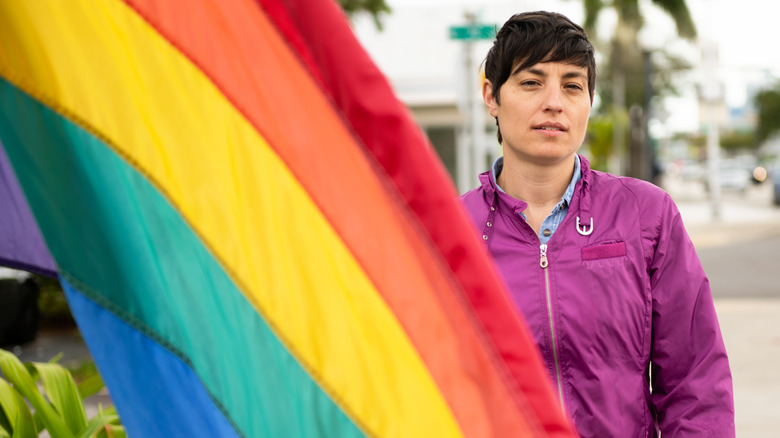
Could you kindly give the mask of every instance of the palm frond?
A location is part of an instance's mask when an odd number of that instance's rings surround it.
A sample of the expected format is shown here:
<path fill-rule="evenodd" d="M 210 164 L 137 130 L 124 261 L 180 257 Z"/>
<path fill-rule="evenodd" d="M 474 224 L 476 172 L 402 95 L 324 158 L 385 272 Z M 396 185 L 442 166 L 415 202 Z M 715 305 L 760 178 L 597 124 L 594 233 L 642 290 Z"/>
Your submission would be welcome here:
<path fill-rule="evenodd" d="M 691 40 L 695 39 L 697 35 L 697 31 L 689 10 L 685 0 L 652 0 L 652 2 L 669 15 L 674 20 L 678 35 L 684 38 Z"/>

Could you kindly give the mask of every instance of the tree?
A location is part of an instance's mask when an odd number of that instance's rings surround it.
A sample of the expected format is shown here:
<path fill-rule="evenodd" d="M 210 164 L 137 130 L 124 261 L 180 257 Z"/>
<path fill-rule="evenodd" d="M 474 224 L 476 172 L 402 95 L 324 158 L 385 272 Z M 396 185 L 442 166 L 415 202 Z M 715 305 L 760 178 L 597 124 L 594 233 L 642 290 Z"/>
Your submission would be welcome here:
<path fill-rule="evenodd" d="M 627 108 L 635 106 L 642 107 L 641 126 L 646 134 L 647 116 L 652 98 L 654 85 L 648 78 L 652 73 L 653 55 L 642 48 L 639 43 L 638 36 L 644 22 L 638 0 L 613 0 L 609 3 L 602 0 L 584 0 L 583 5 L 585 14 L 584 27 L 590 36 L 595 40 L 597 36 L 596 30 L 599 16 L 607 8 L 613 8 L 617 14 L 617 25 L 609 47 L 606 74 L 599 83 L 607 85 L 599 90 L 604 111 L 612 114 L 615 119 L 613 126 L 612 161 L 618 162 L 614 170 L 620 169 L 627 136 L 626 124 L 620 120 L 629 120 Z M 687 39 L 695 39 L 696 29 L 684 0 L 652 0 L 652 3 L 658 6 L 674 20 L 678 35 Z M 660 55 L 672 69 L 677 69 L 685 65 L 681 61 L 659 50 L 656 55 Z M 660 75 L 661 86 L 669 86 L 672 82 Z M 632 167 L 628 173 L 642 178 L 642 173 Z M 644 138 L 642 148 L 647 149 L 646 135 L 634 136 L 634 138 Z"/>
<path fill-rule="evenodd" d="M 337 0 L 345 12 L 350 18 L 359 13 L 369 13 L 372 17 L 378 29 L 382 29 L 382 25 L 380 15 L 384 13 L 390 13 L 391 11 L 390 7 L 386 4 L 385 0 Z"/>
<path fill-rule="evenodd" d="M 780 131 L 780 81 L 772 87 L 761 91 L 755 96 L 754 101 L 758 114 L 758 122 L 757 139 L 759 143 L 764 141 Z"/>
<path fill-rule="evenodd" d="M 583 4 L 585 15 L 584 27 L 589 34 L 594 35 L 600 13 L 607 7 L 615 8 L 618 18 L 618 22 L 614 40 L 623 42 L 636 36 L 644 23 L 639 6 L 639 0 L 614 0 L 610 3 L 603 0 L 584 0 Z M 652 0 L 653 3 L 665 12 L 674 20 L 679 36 L 691 40 L 696 37 L 696 29 L 691 17 L 685 0 Z"/>
<path fill-rule="evenodd" d="M 719 139 L 721 149 L 728 154 L 735 154 L 744 151 L 756 149 L 759 145 L 754 131 L 750 130 L 735 130 L 722 133 L 720 134 Z"/>

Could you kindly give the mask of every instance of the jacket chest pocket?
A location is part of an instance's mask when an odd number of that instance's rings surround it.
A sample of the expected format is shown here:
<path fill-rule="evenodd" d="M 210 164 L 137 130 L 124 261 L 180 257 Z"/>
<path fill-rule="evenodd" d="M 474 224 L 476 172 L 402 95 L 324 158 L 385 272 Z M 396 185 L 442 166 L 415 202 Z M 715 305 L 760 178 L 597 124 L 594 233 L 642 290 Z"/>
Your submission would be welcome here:
<path fill-rule="evenodd" d="M 598 356 L 589 360 L 637 361 L 641 358 L 647 329 L 649 306 L 640 264 L 634 259 L 626 242 L 621 240 L 612 240 L 570 250 L 564 264 L 572 268 L 558 270 L 556 276 L 559 283 L 562 327 L 567 327 L 578 350 Z"/>
<path fill-rule="evenodd" d="M 620 258 L 624 258 L 627 254 L 625 241 L 616 241 L 618 242 L 613 242 L 594 245 L 581 248 L 581 255 L 583 262 L 589 261 L 609 259 Z"/>

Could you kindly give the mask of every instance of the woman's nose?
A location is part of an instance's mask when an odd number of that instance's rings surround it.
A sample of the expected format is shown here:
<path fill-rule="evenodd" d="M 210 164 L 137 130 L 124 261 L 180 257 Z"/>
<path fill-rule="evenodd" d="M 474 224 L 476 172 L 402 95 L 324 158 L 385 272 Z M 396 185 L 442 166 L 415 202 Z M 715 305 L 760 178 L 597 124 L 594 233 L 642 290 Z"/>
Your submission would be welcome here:
<path fill-rule="evenodd" d="M 562 99 L 561 90 L 557 87 L 549 87 L 546 91 L 543 103 L 544 107 L 544 111 L 558 112 L 562 111 L 563 107 L 563 103 Z"/>

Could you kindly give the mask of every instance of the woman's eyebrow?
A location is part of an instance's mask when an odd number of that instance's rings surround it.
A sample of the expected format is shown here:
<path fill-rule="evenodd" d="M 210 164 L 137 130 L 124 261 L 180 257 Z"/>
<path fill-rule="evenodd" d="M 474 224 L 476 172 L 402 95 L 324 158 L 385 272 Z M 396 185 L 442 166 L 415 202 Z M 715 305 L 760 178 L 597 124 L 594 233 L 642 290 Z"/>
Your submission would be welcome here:
<path fill-rule="evenodd" d="M 512 75 L 518 74 L 522 71 L 526 71 L 531 74 L 543 77 L 547 77 L 548 75 L 546 72 L 538 68 L 531 67 L 524 69 L 520 70 L 520 69 L 516 70 Z M 561 78 L 568 79 L 577 78 L 585 80 L 588 78 L 584 73 L 577 71 L 572 71 L 564 74 Z"/>
<path fill-rule="evenodd" d="M 577 71 L 576 71 L 566 73 L 562 76 L 564 79 L 568 79 L 577 78 L 585 80 L 588 79 L 586 75 L 582 73 Z"/>
<path fill-rule="evenodd" d="M 512 73 L 512 77 L 513 76 L 523 71 L 526 71 L 534 75 L 545 77 L 548 75 L 542 70 L 537 68 L 532 67 L 523 69 L 518 68 Z"/>

